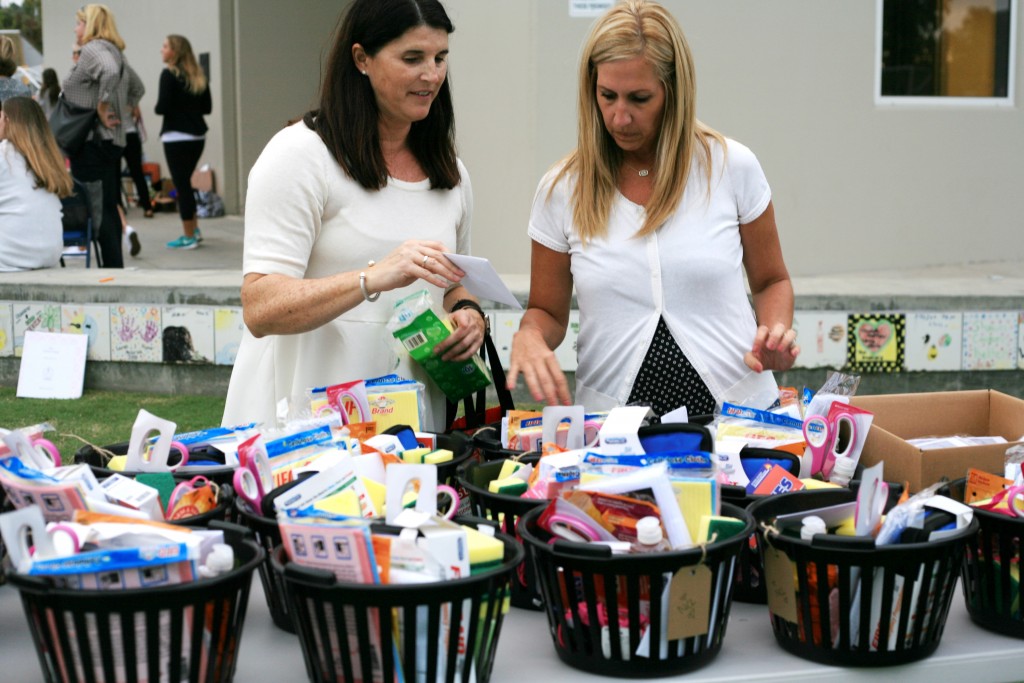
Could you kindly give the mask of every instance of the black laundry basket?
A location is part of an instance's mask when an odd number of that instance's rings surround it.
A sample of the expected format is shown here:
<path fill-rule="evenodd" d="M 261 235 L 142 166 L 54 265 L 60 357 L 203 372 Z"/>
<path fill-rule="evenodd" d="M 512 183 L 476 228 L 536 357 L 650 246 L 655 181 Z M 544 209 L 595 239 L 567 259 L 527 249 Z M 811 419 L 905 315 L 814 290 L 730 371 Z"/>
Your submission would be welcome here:
<path fill-rule="evenodd" d="M 460 486 L 469 496 L 469 514 L 490 520 L 498 524 L 501 531 L 521 541 L 516 530 L 517 521 L 532 508 L 546 506 L 550 501 L 489 492 L 488 486 L 498 475 L 504 461 L 492 461 L 486 462 L 468 461 L 460 471 L 458 479 Z M 542 609 L 542 596 L 536 578 L 536 570 L 531 550 L 527 546 L 525 560 L 518 568 L 512 584 L 511 604 L 517 607 L 537 610 Z M 539 455 L 527 455 L 520 460 L 535 464 L 539 459 Z"/>
<path fill-rule="evenodd" d="M 472 442 L 473 454 L 478 461 L 485 462 L 497 460 L 514 459 L 522 456 L 525 451 L 503 448 L 500 436 L 500 424 L 487 424 L 475 430 L 472 436 Z"/>
<path fill-rule="evenodd" d="M 765 604 L 767 600 L 763 568 L 757 545 L 757 531 L 750 538 L 742 550 L 736 574 L 736 589 L 734 599 L 741 602 L 756 604 Z M 746 508 L 765 497 L 747 494 L 745 488 L 740 486 L 727 485 L 721 487 L 722 501 Z M 886 506 L 886 511 L 895 505 L 903 490 L 903 484 L 888 483 L 889 489 L 889 499 Z M 850 481 L 849 490 L 856 494 L 861 480 Z M 810 493 L 817 489 L 810 489 L 793 492 L 800 494 Z"/>
<path fill-rule="evenodd" d="M 501 566 L 464 578 L 441 582 L 404 585 L 371 585 L 338 582 L 333 573 L 289 563 L 283 547 L 276 548 L 272 556 L 273 571 L 282 578 L 297 628 L 309 679 L 315 682 L 345 683 L 398 680 L 399 667 L 406 681 L 424 680 L 451 683 L 488 683 L 492 669 L 504 615 L 507 611 L 512 574 L 523 557 L 523 549 L 509 537 L 499 534 L 505 548 Z M 465 614 L 467 623 L 463 639 L 459 632 Z"/>
<path fill-rule="evenodd" d="M 769 527 L 778 515 L 812 510 L 855 500 L 855 494 L 847 489 L 788 493 L 766 498 L 750 506 L 750 512 L 765 528 L 757 535 L 769 593 L 769 616 L 777 642 L 785 650 L 809 660 L 832 665 L 853 666 L 889 666 L 917 661 L 931 655 L 940 643 L 965 548 L 977 531 L 977 520 L 949 537 L 929 542 L 899 544 L 875 547 L 873 539 L 820 534 L 811 541 L 779 534 Z"/>
<path fill-rule="evenodd" d="M 188 464 L 173 473 L 176 479 L 187 480 L 198 475 L 202 475 L 211 481 L 221 485 L 232 483 L 235 467 L 226 465 L 193 465 Z M 78 464 L 83 463 L 90 466 L 97 478 L 105 478 L 115 474 L 121 474 L 125 476 L 133 476 L 140 473 L 126 471 L 118 472 L 107 467 L 108 459 L 101 451 L 90 445 L 84 445 L 74 454 L 74 462 Z M 124 455 L 128 452 L 129 442 L 123 442 L 103 447 L 103 449 L 117 455 Z M 209 446 L 196 449 L 196 453 L 199 458 L 205 453 L 220 453 L 215 449 Z M 180 459 L 180 454 L 177 449 L 171 448 L 169 460 L 172 464 Z M 213 455 L 219 458 L 223 460 L 222 456 Z"/>
<path fill-rule="evenodd" d="M 266 558 L 258 567 L 258 572 L 264 591 L 266 601 L 273 623 L 279 628 L 290 633 L 296 632 L 289 608 L 282 575 L 272 570 L 270 558 L 274 548 L 281 545 L 282 541 L 280 530 L 276 519 L 258 514 L 250 510 L 241 498 L 236 498 L 236 513 L 241 523 L 252 531 L 257 541 L 266 551 Z"/>
<path fill-rule="evenodd" d="M 46 577 L 8 573 L 9 582 L 18 589 L 46 682 L 97 681 L 108 683 L 142 680 L 155 681 L 228 682 L 234 677 L 253 572 L 265 554 L 242 527 L 220 523 L 225 531 L 225 541 L 234 548 L 236 568 L 216 577 L 178 585 L 110 591 L 58 588 Z"/>
<path fill-rule="evenodd" d="M 611 555 L 608 548 L 558 540 L 549 545 L 549 536 L 538 524 L 542 507 L 526 513 L 518 524 L 523 543 L 534 551 L 551 636 L 559 659 L 575 668 L 601 675 L 636 678 L 668 676 L 696 669 L 710 662 L 719 652 L 725 635 L 734 589 L 733 575 L 740 549 L 754 529 L 753 518 L 743 509 L 724 503 L 720 514 L 745 521 L 744 530 L 732 537 L 690 549 L 643 554 Z M 702 601 L 707 610 L 707 622 L 699 625 L 699 634 L 668 640 L 671 627 L 663 624 L 675 612 L 692 610 L 694 601 Z M 665 575 L 675 577 L 685 586 L 689 578 L 709 572 L 710 592 L 694 595 L 684 592 L 665 610 L 661 599 L 669 582 Z M 641 616 L 641 602 L 646 590 L 649 607 L 646 630 Z M 646 640 L 647 654 L 636 654 Z"/>
<path fill-rule="evenodd" d="M 972 621 L 989 630 L 1018 638 L 1024 638 L 1024 613 L 1021 606 L 1019 581 L 1024 537 L 1024 519 L 1012 517 L 995 512 L 975 508 L 974 515 L 979 525 L 979 533 L 967 546 L 961 572 L 962 586 L 967 609 Z M 966 481 L 961 479 L 949 484 L 949 495 L 956 500 L 963 500 Z"/>
<path fill-rule="evenodd" d="M 461 432 L 435 433 L 436 448 L 450 450 L 453 454 L 453 459 L 436 465 L 438 474 L 438 484 L 455 485 L 457 472 L 460 465 L 468 460 L 473 454 L 473 442 L 471 437 Z"/>

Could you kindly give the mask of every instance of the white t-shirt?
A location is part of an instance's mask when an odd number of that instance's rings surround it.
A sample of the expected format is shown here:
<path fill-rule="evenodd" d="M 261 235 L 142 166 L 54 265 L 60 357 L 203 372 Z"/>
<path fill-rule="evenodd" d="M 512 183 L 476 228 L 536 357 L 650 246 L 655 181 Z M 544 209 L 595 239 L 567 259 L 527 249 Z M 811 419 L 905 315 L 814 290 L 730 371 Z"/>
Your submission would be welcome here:
<path fill-rule="evenodd" d="M 572 179 L 563 178 L 548 200 L 548 191 L 559 168 L 553 169 L 542 179 L 535 196 L 528 232 L 531 239 L 557 252 L 568 254 L 580 312 L 580 326 L 577 341 L 576 402 L 593 411 L 625 405 L 660 318 L 664 317 L 670 332 L 719 404 L 725 392 L 750 372 L 742 359 L 753 343 L 756 326 L 745 283 L 739 226 L 755 220 L 768 206 L 772 193 L 754 153 L 741 144 L 729 139 L 727 164 L 720 146 L 712 142 L 712 185 L 709 199 L 704 169 L 694 164 L 679 209 L 662 227 L 644 238 L 635 238 L 644 221 L 645 209 L 617 193 L 610 213 L 608 235 L 583 246 L 573 227 L 571 203 Z M 747 379 L 757 385 L 775 382 L 770 372 Z"/>
<path fill-rule="evenodd" d="M 451 190 L 431 190 L 429 181 L 407 182 L 391 178 L 384 189 L 369 192 L 345 174 L 316 133 L 300 122 L 275 134 L 250 172 L 245 211 L 243 273 L 281 274 L 296 278 L 318 278 L 338 273 L 365 270 L 369 260 L 379 260 L 407 239 L 437 240 L 461 254 L 469 254 L 472 195 L 468 172 L 459 160 L 461 183 Z M 223 423 L 227 425 L 257 421 L 276 425 L 275 405 L 281 398 L 303 401 L 307 389 L 395 373 L 424 382 L 428 392 L 424 429 L 443 430 L 445 397 L 421 369 L 402 351 L 385 327 L 395 302 L 422 289 L 429 290 L 436 306 L 442 306 L 444 290 L 420 280 L 407 287 L 382 293 L 377 301 L 362 303 L 319 329 L 300 334 L 268 336 L 258 339 L 245 330 L 230 381 Z"/>
<path fill-rule="evenodd" d="M 58 265 L 63 249 L 62 207 L 58 196 L 42 187 L 36 188 L 37 179 L 28 166 L 24 157 L 9 140 L 2 140 L 0 144 L 0 271 L 9 272 L 52 267 Z"/>

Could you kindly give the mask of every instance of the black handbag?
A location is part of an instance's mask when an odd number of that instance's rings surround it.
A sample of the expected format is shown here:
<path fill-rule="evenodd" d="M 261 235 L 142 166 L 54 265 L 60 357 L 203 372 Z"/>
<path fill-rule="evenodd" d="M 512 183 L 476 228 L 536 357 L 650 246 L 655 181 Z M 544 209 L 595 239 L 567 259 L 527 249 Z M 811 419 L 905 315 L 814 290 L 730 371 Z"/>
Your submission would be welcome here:
<path fill-rule="evenodd" d="M 98 117 L 96 108 L 85 108 L 69 103 L 62 93 L 59 97 L 54 109 L 49 118 L 49 123 L 58 145 L 66 154 L 71 155 L 76 153 L 81 149 L 94 126 Z"/>

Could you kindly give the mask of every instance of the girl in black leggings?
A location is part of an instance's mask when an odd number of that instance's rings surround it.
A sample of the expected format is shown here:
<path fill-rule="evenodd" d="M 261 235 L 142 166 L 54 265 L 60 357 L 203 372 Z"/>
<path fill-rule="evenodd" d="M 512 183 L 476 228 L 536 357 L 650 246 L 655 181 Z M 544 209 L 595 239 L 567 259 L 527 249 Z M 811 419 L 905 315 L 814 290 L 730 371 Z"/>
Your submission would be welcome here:
<path fill-rule="evenodd" d="M 166 159 L 174 185 L 178 193 L 177 202 L 183 226 L 183 236 L 166 244 L 170 249 L 194 249 L 202 239 L 196 215 L 196 204 L 190 179 L 202 154 L 207 128 L 203 116 L 212 112 L 212 103 L 206 77 L 195 58 L 189 41 L 181 35 L 168 35 L 162 46 L 162 59 L 167 68 L 161 73 L 156 113 L 164 117 L 161 134 Z"/>

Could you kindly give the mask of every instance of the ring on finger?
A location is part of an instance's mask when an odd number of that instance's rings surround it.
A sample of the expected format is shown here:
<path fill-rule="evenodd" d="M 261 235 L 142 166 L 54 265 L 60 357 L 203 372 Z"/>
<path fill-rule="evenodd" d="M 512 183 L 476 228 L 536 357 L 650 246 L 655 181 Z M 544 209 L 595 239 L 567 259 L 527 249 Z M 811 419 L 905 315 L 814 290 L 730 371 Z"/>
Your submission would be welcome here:
<path fill-rule="evenodd" d="M 428 255 L 424 255 L 424 256 L 421 262 L 421 267 L 425 267 L 430 257 Z"/>

